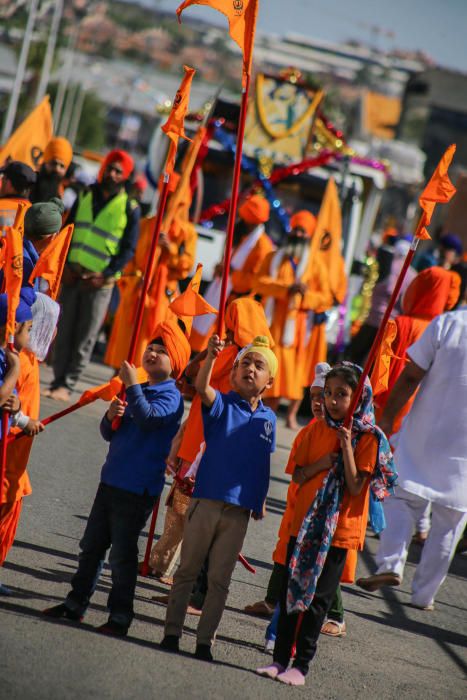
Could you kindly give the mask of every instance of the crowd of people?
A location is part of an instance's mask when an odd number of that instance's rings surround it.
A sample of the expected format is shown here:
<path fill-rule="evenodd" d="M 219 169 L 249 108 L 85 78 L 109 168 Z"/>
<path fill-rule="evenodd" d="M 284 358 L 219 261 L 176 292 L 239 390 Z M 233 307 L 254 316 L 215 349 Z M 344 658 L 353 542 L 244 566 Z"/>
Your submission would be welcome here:
<path fill-rule="evenodd" d="M 297 414 L 304 397 L 311 400 L 312 419 L 296 434 L 285 470 L 291 477 L 265 598 L 245 607 L 247 613 L 269 618 L 265 648 L 273 653 L 272 662 L 256 670 L 259 675 L 293 686 L 303 685 L 321 633 L 336 637 L 347 634 L 340 582 L 353 583 L 368 591 L 401 584 L 409 546 L 415 531 L 423 538 L 423 552 L 412 583 L 412 605 L 430 611 L 467 522 L 467 457 L 466 416 L 467 336 L 466 269 L 460 240 L 451 233 L 440 239 L 441 255 L 421 256 L 407 276 L 382 345 L 390 357 L 386 386 L 366 378 L 350 422 L 346 421 L 366 357 L 411 242 L 398 232 L 387 236 L 376 254 L 379 270 L 367 318 L 360 319 L 345 359 L 327 365 L 326 312 L 346 299 L 346 279 L 342 260 L 338 288 L 331 281 L 328 269 L 311 248 L 318 221 L 309 210 L 292 213 L 291 231 L 277 248 L 266 232 L 270 205 L 259 193 L 248 196 L 240 205 L 235 229 L 224 329 L 218 333 L 215 315 L 204 310 L 218 307 L 223 264 L 220 260 L 203 305 L 194 286 L 181 293 L 178 282 L 188 278 L 196 259 L 196 233 L 184 201 L 162 233 L 139 336 L 135 364 L 127 362 L 131 331 L 152 231 L 152 217 L 143 217 L 134 192 L 134 161 L 126 151 L 112 150 L 103 160 L 96 183 L 81 191 L 66 211 L 62 200 L 73 151 L 65 138 L 56 138 L 47 146 L 39 173 L 19 161 L 3 166 L 0 190 L 0 227 L 13 226 L 19 202 L 26 205 L 21 227 L 23 235 L 23 281 L 12 348 L 5 340 L 9 293 L 2 272 L 0 303 L 0 408 L 8 417 L 8 438 L 24 431 L 29 438 L 8 441 L 5 483 L 0 486 L 0 566 L 13 545 L 23 498 L 32 492 L 26 469 L 34 436 L 45 428 L 40 420 L 40 363 L 52 354 L 53 382 L 45 392 L 52 400 L 69 401 L 90 358 L 112 301 L 115 310 L 104 361 L 115 369 L 123 394 L 114 395 L 99 427 L 109 448 L 80 547 L 78 566 L 64 602 L 44 610 L 44 616 L 82 622 L 96 587 L 108 551 L 112 577 L 107 620 L 98 631 L 125 638 L 132 623 L 138 572 L 138 539 L 163 490 L 167 473 L 172 477 L 163 532 L 151 551 L 149 574 L 171 585 L 161 649 L 178 653 L 186 612 L 199 614 L 195 657 L 212 662 L 214 641 L 224 611 L 233 570 L 241 552 L 250 519 L 264 518 L 279 405 L 287 402 L 286 427 L 298 431 Z M 33 272 L 66 223 L 74 225 L 57 303 L 48 295 L 47 282 Z M 356 579 L 358 552 L 363 549 L 368 522 L 380 538 L 376 574 Z M 186 414 L 184 399 L 192 399 Z"/>

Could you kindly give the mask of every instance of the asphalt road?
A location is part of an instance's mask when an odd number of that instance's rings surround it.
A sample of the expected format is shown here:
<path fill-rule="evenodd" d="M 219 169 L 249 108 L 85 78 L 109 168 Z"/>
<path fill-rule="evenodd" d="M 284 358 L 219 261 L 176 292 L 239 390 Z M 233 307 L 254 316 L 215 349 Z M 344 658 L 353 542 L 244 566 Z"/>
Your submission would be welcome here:
<path fill-rule="evenodd" d="M 251 523 L 243 551 L 258 570 L 253 576 L 240 565 L 236 566 L 226 610 L 214 650 L 217 664 L 209 664 L 192 659 L 197 618 L 188 617 L 180 655 L 168 655 L 159 650 L 165 608 L 151 600 L 153 595 L 168 590 L 148 579 L 140 579 L 137 590 L 135 620 L 128 638 L 121 640 L 110 639 L 94 633 L 93 628 L 106 620 L 105 606 L 110 584 L 109 569 L 105 569 L 83 626 L 45 620 L 39 611 L 62 600 L 75 567 L 78 544 L 93 500 L 106 447 L 98 433 L 98 420 L 105 406 L 101 403 L 81 410 L 51 427 L 35 441 L 30 467 L 34 493 L 25 499 L 17 540 L 1 573 L 1 580 L 13 590 L 13 596 L 0 599 L 0 697 L 10 700 L 117 699 L 162 697 L 168 700 L 186 698 L 267 699 L 294 696 L 320 699 L 453 699 L 466 697 L 465 673 L 467 669 L 466 557 L 455 557 L 449 576 L 439 594 L 434 613 L 417 611 L 407 606 L 417 549 L 411 552 L 405 580 L 399 590 L 369 595 L 351 586 L 343 586 L 348 633 L 344 639 L 322 638 L 305 689 L 292 689 L 256 676 L 253 670 L 267 660 L 262 650 L 266 622 L 243 614 L 243 605 L 263 598 L 271 567 L 271 554 L 284 506 L 287 484 L 283 471 L 293 434 L 281 426 L 273 467 L 268 516 L 262 523 Z M 372 571 L 376 540 L 369 535 L 366 548 L 359 559 L 359 574 Z M 94 364 L 85 379 L 97 383 L 104 380 L 109 371 Z M 54 403 L 44 399 L 42 411 L 44 417 L 58 409 Z M 161 532 L 163 512 L 159 516 L 157 532 Z M 144 551 L 146 536 L 142 536 L 140 549 Z"/>

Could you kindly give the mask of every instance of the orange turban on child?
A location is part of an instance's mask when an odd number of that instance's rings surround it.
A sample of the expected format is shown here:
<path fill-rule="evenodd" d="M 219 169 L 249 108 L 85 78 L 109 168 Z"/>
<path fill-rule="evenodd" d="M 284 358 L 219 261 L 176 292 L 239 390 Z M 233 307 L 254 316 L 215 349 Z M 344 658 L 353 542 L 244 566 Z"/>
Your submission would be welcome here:
<path fill-rule="evenodd" d="M 117 163 L 121 165 L 124 179 L 127 180 L 131 174 L 134 168 L 134 161 L 130 154 L 123 150 L 119 149 L 114 149 L 107 154 L 102 163 L 98 176 L 98 181 L 100 182 L 107 167 L 113 163 Z"/>
<path fill-rule="evenodd" d="M 227 329 L 233 332 L 234 336 L 234 341 L 237 346 L 243 347 L 251 343 L 256 336 L 266 336 L 269 341 L 270 347 L 274 347 L 274 342 L 272 338 L 264 311 L 264 307 L 252 298 L 246 297 L 242 297 L 231 302 L 227 307 L 225 315 L 225 324 Z"/>
<path fill-rule="evenodd" d="M 264 197 L 257 195 L 252 195 L 247 198 L 239 208 L 238 213 L 239 217 L 248 224 L 253 225 L 258 225 L 266 222 L 269 220 L 270 212 L 270 206 L 268 202 Z"/>
<path fill-rule="evenodd" d="M 159 324 L 156 328 L 153 334 L 153 339 L 161 338 L 169 356 L 172 368 L 172 375 L 176 380 L 181 376 L 189 361 L 191 353 L 191 348 L 187 338 L 176 322 L 170 320 Z"/>
<path fill-rule="evenodd" d="M 45 148 L 43 155 L 43 162 L 46 163 L 53 160 L 57 160 L 63 162 L 63 163 L 67 169 L 71 163 L 73 155 L 73 150 L 69 141 L 63 137 L 55 137 L 50 140 Z"/>
<path fill-rule="evenodd" d="M 302 210 L 297 212 L 291 217 L 290 222 L 291 230 L 298 228 L 302 228 L 306 233 L 308 237 L 312 237 L 316 227 L 317 219 L 312 213 L 307 210 Z"/>

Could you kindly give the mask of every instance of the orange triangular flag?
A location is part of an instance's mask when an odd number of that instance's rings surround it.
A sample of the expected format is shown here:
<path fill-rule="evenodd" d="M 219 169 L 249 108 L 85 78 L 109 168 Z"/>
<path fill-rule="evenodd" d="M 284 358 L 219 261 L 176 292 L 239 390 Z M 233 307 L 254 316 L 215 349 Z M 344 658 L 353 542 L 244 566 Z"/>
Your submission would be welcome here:
<path fill-rule="evenodd" d="M 432 176 L 419 198 L 419 203 L 424 213 L 424 218 L 420 233 L 417 237 L 422 238 L 426 237 L 427 231 L 422 229 L 430 224 L 434 209 L 437 203 L 448 203 L 457 190 L 450 180 L 448 173 L 448 169 L 452 161 L 456 149 L 456 145 L 452 143 L 446 150 Z"/>
<path fill-rule="evenodd" d="M 209 6 L 222 13 L 228 18 L 229 24 L 229 31 L 231 38 L 235 41 L 242 51 L 243 55 L 243 85 L 245 86 L 246 77 L 251 75 L 251 68 L 258 10 L 258 0 L 185 0 L 176 11 L 179 21 L 181 21 L 181 14 L 188 7 L 194 5 L 204 5 Z"/>
<path fill-rule="evenodd" d="M 185 291 L 174 300 L 170 305 L 170 310 L 182 320 L 186 328 L 186 334 L 190 337 L 193 321 L 193 317 L 208 314 L 217 314 L 217 310 L 215 309 L 199 294 L 199 290 L 202 276 L 202 265 L 198 264 L 196 271 L 188 286 Z"/>
<path fill-rule="evenodd" d="M 23 268 L 23 241 L 20 231 L 9 226 L 6 230 L 6 242 L 5 253 L 4 276 L 5 290 L 7 294 L 7 316 L 5 336 L 8 343 L 12 343 L 14 339 L 15 329 L 15 320 L 16 312 L 20 299 L 20 293 L 22 284 Z"/>
<path fill-rule="evenodd" d="M 171 140 L 167 157 L 165 168 L 166 173 L 170 174 L 174 171 L 175 160 L 179 138 L 181 137 L 189 141 L 192 141 L 186 134 L 184 128 L 184 120 L 188 109 L 190 96 L 190 90 L 193 77 L 196 71 L 192 67 L 184 66 L 185 75 L 178 90 L 174 99 L 172 109 L 167 121 L 161 128 Z"/>
<path fill-rule="evenodd" d="M 338 192 L 334 179 L 330 177 L 327 184 L 319 212 L 315 231 L 313 235 L 310 251 L 310 263 L 311 269 L 319 259 L 328 271 L 331 291 L 336 299 L 342 296 L 343 283 L 342 278 L 344 267 L 341 250 L 342 246 L 342 221 L 341 210 Z"/>
<path fill-rule="evenodd" d="M 0 166 L 4 164 L 8 159 L 21 161 L 30 165 L 33 169 L 37 169 L 40 164 L 43 152 L 46 146 L 53 136 L 53 129 L 52 114 L 48 95 L 42 101 L 27 117 L 18 127 L 5 144 L 0 149 Z"/>
<path fill-rule="evenodd" d="M 374 396 L 375 396 L 388 390 L 390 366 L 394 353 L 392 349 L 392 345 L 397 335 L 397 326 L 394 320 L 389 320 L 385 329 L 381 343 L 371 376 L 371 381 Z"/>
<path fill-rule="evenodd" d="M 30 276 L 29 283 L 33 284 L 35 279 L 39 277 L 47 281 L 49 288 L 47 293 L 54 300 L 58 297 L 63 270 L 66 260 L 73 232 L 74 226 L 70 225 L 57 234 L 44 250 L 41 254 Z"/>
<path fill-rule="evenodd" d="M 78 401 L 78 403 L 82 406 L 89 404 L 98 399 L 110 402 L 117 396 L 118 396 L 123 386 L 123 383 L 119 377 L 115 376 L 107 383 L 94 387 L 83 392 Z M 138 383 L 144 383 L 147 379 L 147 374 L 140 366 L 137 370 Z"/>

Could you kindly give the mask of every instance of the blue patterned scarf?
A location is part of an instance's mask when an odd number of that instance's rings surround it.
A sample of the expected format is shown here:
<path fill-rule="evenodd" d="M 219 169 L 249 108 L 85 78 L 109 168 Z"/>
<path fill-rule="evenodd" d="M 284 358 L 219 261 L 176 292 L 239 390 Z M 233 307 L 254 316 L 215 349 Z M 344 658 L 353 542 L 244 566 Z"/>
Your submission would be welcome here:
<path fill-rule="evenodd" d="M 301 526 L 289 566 L 289 581 L 287 599 L 287 613 L 303 612 L 308 609 L 314 597 L 318 579 L 321 574 L 337 525 L 345 486 L 343 456 L 340 450 L 337 458 L 325 478 Z M 369 432 L 375 435 L 378 441 L 378 454 L 375 468 L 370 478 L 370 494 L 373 501 L 379 503 L 393 491 L 397 476 L 389 443 L 385 435 L 375 424 L 372 387 L 367 377 L 363 390 L 361 404 L 353 415 L 352 436 L 352 446 L 354 450 L 361 436 Z M 339 428 L 343 422 L 334 421 L 325 409 L 325 420 L 330 427 Z M 361 370 L 358 366 L 345 362 L 344 364 Z"/>

